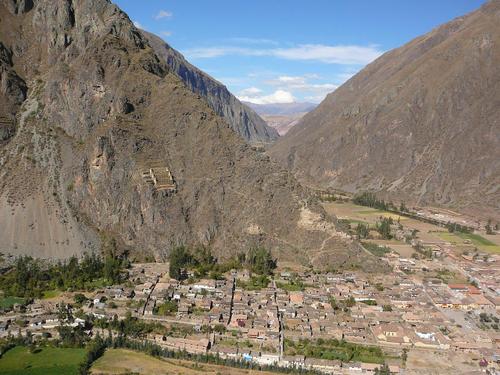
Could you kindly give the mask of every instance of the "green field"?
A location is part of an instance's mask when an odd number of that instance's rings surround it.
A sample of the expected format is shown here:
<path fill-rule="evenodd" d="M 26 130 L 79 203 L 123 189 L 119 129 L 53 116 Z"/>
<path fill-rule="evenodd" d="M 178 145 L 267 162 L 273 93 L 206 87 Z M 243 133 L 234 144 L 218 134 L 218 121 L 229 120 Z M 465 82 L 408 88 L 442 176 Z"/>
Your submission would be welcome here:
<path fill-rule="evenodd" d="M 439 232 L 438 234 L 440 238 L 451 243 L 456 244 L 462 244 L 465 240 L 469 240 L 475 246 L 481 250 L 493 253 L 500 253 L 500 246 L 477 234 L 469 233 L 456 232 L 452 233 L 446 232 Z"/>
<path fill-rule="evenodd" d="M 41 348 L 39 352 L 35 353 L 30 353 L 27 347 L 18 346 L 6 352 L 0 360 L 0 374 L 5 375 L 69 375 L 78 374 L 79 365 L 83 362 L 86 353 L 85 349 L 59 348 L 50 348 L 52 347 Z"/>
<path fill-rule="evenodd" d="M 47 290 L 49 291 L 44 291 L 43 294 L 42 298 L 44 299 L 48 299 L 53 298 L 59 296 L 61 292 L 57 290 Z"/>
<path fill-rule="evenodd" d="M 108 375 L 122 375 L 126 374 L 155 375 L 253 375 L 272 375 L 276 373 L 262 371 L 236 368 L 210 364 L 193 362 L 182 360 L 171 359 L 167 360 L 153 357 L 146 354 L 124 349 L 107 349 L 103 356 L 93 363 L 91 370 L 91 374 Z"/>
<path fill-rule="evenodd" d="M 0 308 L 7 308 L 12 306 L 17 303 L 21 304 L 25 303 L 25 299 L 24 298 L 16 297 L 8 296 L 10 297 L 1 297 L 0 300 Z"/>

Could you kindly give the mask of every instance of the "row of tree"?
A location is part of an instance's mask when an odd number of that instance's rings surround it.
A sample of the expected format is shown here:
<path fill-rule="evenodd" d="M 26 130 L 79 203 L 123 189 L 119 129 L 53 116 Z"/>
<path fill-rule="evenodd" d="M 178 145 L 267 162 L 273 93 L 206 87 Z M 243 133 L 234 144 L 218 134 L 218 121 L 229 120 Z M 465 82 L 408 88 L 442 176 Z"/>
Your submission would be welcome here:
<path fill-rule="evenodd" d="M 13 266 L 0 276 L 0 289 L 4 291 L 4 295 L 31 298 L 41 298 L 44 292 L 50 290 L 85 290 L 91 287 L 98 279 L 104 284 L 113 284 L 120 283 L 124 278 L 123 269 L 129 265 L 128 260 L 109 256 L 104 258 L 94 253 L 87 253 L 80 259 L 72 256 L 69 260 L 50 263 L 27 256 L 18 257 L 14 262 Z"/>
<path fill-rule="evenodd" d="M 220 262 L 214 257 L 209 249 L 205 247 L 197 247 L 191 250 L 185 246 L 178 246 L 171 251 L 169 255 L 169 275 L 173 278 L 180 280 L 187 279 L 187 270 L 194 270 L 195 276 L 200 277 L 222 278 L 223 273 L 227 272 L 232 269 L 239 269 L 245 266 L 252 272 L 261 275 L 271 275 L 277 264 L 276 260 L 272 257 L 271 253 L 268 249 L 261 247 L 256 247 L 252 248 L 246 253 L 241 253 L 224 262 Z"/>

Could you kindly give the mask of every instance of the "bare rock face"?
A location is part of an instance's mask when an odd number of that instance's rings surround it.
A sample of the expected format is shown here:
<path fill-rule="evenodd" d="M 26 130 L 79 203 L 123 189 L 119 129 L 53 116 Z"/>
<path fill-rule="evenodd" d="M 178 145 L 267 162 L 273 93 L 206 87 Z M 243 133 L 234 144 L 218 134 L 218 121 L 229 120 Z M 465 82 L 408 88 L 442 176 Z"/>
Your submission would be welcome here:
<path fill-rule="evenodd" d="M 4 44 L 0 42 L 0 108 L 2 112 L 0 116 L 0 144 L 4 141 L 6 141 L 14 135 L 16 127 L 14 114 L 22 102 L 26 99 L 27 87 L 23 79 L 19 77 L 13 67 L 12 56 L 12 52 L 10 49 L 6 48 Z"/>
<path fill-rule="evenodd" d="M 223 118 L 187 86 L 118 8 L 106 0 L 37 0 L 27 13 L 12 13 L 1 3 L 0 43 L 13 55 L 4 65 L 26 82 L 27 98 L 20 104 L 15 90 L 6 94 L 18 125 L 15 135 L 0 147 L 0 251 L 50 257 L 62 257 L 88 250 L 99 250 L 101 239 L 114 237 L 122 249 L 141 254 L 153 254 L 160 259 L 178 244 L 211 246 L 220 257 L 230 256 L 257 245 L 267 246 L 280 258 L 291 258 L 308 265 L 314 253 L 318 264 L 359 265 L 370 268 L 376 261 L 334 230 L 335 219 L 329 217 L 292 176 L 246 143 Z M 314 225 L 302 226 L 301 214 L 306 209 L 314 219 Z M 172 179 L 162 184 L 161 173 Z"/>
<path fill-rule="evenodd" d="M 279 136 L 276 130 L 266 124 L 264 120 L 248 106 L 242 103 L 233 95 L 229 92 L 225 86 L 189 63 L 181 54 L 170 46 L 157 36 L 145 31 L 141 31 L 148 40 L 155 51 L 167 64 L 183 81 L 187 87 L 204 98 L 212 110 L 225 119 L 238 134 L 244 139 L 252 144 L 269 144 L 275 141 Z"/>
<path fill-rule="evenodd" d="M 13 14 L 20 14 L 25 13 L 27 12 L 33 8 L 33 0 L 5 0 L 5 4 L 8 10 Z"/>
<path fill-rule="evenodd" d="M 475 12 L 454 20 L 411 42 L 380 57 L 330 95 L 313 111 L 308 114 L 270 149 L 271 155 L 293 170 L 300 179 L 324 187 L 333 187 L 349 191 L 372 190 L 386 196 L 424 205 L 441 205 L 485 216 L 498 216 L 500 207 L 500 1 L 492 0 Z"/>

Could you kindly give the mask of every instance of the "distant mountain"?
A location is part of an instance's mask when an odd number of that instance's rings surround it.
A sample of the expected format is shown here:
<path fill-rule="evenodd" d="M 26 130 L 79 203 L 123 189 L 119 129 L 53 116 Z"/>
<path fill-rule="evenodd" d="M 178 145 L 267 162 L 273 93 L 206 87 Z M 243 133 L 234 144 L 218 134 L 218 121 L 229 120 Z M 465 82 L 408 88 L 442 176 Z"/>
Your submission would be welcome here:
<path fill-rule="evenodd" d="M 143 30 L 140 31 L 147 39 L 156 52 L 167 64 L 185 83 L 192 91 L 202 96 L 213 110 L 228 121 L 232 128 L 247 141 L 254 144 L 258 143 L 262 143 L 266 144 L 275 141 L 278 137 L 276 130 L 271 127 L 267 126 L 266 122 L 250 108 L 241 102 L 233 95 L 229 92 L 225 86 L 199 69 L 189 63 L 179 52 L 174 49 L 159 37 Z"/>
<path fill-rule="evenodd" d="M 292 127 L 299 123 L 300 119 L 307 113 L 301 112 L 287 115 L 267 115 L 261 114 L 261 116 L 266 122 L 270 126 L 277 130 L 278 134 L 281 136 L 285 135 Z"/>
<path fill-rule="evenodd" d="M 500 213 L 500 1 L 494 0 L 485 4 L 477 11 L 449 22 L 399 48 L 384 54 L 327 97 L 318 107 L 307 115 L 271 148 L 270 154 L 296 173 L 301 180 L 324 187 L 333 187 L 349 191 L 372 190 L 385 196 L 420 204 L 446 206 L 481 215 L 497 217 Z"/>
<path fill-rule="evenodd" d="M 278 103 L 270 104 L 257 104 L 249 102 L 242 102 L 245 104 L 255 110 L 266 122 L 269 126 L 277 130 L 280 136 L 285 135 L 292 127 L 296 125 L 303 116 L 308 112 L 314 109 L 318 105 L 312 103 L 302 102 L 286 103 L 282 104 Z"/>
<path fill-rule="evenodd" d="M 306 113 L 316 108 L 317 104 L 305 102 L 284 103 L 262 104 L 257 104 L 249 102 L 242 102 L 245 104 L 255 110 L 258 114 L 263 115 L 293 115 L 301 113 Z"/>

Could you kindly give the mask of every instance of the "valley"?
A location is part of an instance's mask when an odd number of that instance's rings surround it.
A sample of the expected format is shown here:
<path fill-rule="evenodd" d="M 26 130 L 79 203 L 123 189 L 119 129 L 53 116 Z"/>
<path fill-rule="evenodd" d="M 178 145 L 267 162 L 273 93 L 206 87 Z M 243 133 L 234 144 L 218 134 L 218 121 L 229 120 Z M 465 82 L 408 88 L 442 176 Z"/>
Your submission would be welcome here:
<path fill-rule="evenodd" d="M 318 2 L 313 8 L 302 2 L 196 2 L 137 2 L 133 0 L 0 0 L 0 375 L 76 374 L 235 374 L 390 375 L 500 373 L 500 0 L 397 3 Z"/>

